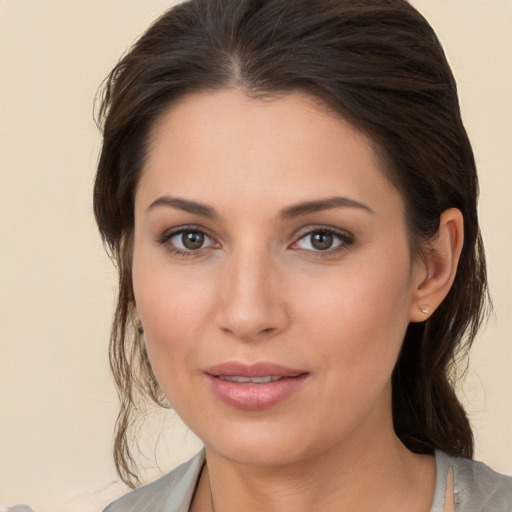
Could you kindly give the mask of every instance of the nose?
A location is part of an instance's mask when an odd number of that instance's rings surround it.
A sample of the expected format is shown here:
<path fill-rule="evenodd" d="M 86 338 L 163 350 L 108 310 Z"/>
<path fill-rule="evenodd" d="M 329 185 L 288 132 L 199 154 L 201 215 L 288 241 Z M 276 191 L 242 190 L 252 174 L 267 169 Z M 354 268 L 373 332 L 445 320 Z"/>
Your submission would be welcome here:
<path fill-rule="evenodd" d="M 226 261 L 226 265 L 221 280 L 217 319 L 218 325 L 225 333 L 242 341 L 251 341 L 270 338 L 284 331 L 288 327 L 289 319 L 284 291 L 281 285 L 279 272 L 269 256 L 261 253 L 257 254 L 249 251 L 239 251 Z"/>

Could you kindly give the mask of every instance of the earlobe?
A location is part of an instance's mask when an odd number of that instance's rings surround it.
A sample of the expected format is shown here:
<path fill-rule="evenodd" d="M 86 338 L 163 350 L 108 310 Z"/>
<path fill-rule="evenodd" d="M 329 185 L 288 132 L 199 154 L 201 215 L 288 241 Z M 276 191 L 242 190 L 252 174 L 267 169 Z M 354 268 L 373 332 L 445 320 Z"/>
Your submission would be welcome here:
<path fill-rule="evenodd" d="M 464 236 L 463 219 L 462 213 L 457 208 L 450 208 L 441 214 L 438 233 L 430 242 L 430 248 L 418 264 L 422 267 L 421 272 L 416 273 L 419 277 L 414 289 L 411 305 L 409 318 L 410 322 L 421 322 L 427 320 L 447 295 L 455 278 L 457 267 L 462 249 Z"/>

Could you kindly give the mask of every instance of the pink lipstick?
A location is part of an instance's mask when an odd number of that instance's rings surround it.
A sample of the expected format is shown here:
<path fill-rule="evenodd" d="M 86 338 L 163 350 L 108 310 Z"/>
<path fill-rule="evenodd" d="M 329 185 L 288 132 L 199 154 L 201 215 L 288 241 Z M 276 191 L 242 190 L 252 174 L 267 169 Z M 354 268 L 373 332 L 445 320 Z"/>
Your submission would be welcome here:
<path fill-rule="evenodd" d="M 246 410 L 258 410 L 268 408 L 283 401 L 296 391 L 305 381 L 309 375 L 307 371 L 289 368 L 272 363 L 262 362 L 254 364 L 245 364 L 237 362 L 227 362 L 208 368 L 205 372 L 213 393 L 224 402 L 233 407 Z"/>

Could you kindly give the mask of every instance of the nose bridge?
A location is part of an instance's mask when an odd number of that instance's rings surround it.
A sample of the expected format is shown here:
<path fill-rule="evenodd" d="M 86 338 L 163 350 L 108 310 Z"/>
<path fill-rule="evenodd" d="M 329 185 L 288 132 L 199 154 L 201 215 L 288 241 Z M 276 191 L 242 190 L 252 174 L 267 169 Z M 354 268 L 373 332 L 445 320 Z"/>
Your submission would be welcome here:
<path fill-rule="evenodd" d="M 219 306 L 219 325 L 224 331 L 229 332 L 239 338 L 246 340 L 280 331 L 286 325 L 287 317 L 285 304 L 276 281 L 278 272 L 270 251 L 255 246 L 251 243 L 241 244 L 227 258 L 221 287 L 221 298 Z"/>

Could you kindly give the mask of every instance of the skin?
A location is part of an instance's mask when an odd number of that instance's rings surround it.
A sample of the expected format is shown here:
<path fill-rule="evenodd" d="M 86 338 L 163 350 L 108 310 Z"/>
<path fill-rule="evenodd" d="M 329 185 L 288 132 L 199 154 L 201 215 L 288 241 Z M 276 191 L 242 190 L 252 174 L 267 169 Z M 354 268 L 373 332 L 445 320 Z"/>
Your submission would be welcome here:
<path fill-rule="evenodd" d="M 429 511 L 436 479 L 434 458 L 410 453 L 394 435 L 391 406 L 391 376 L 408 322 L 425 320 L 443 299 L 453 280 L 462 241 L 462 218 L 458 210 L 445 211 L 433 249 L 421 258 L 414 258 L 409 248 L 403 200 L 385 176 L 369 140 L 347 122 L 328 111 L 312 98 L 298 92 L 268 101 L 251 99 L 237 89 L 186 96 L 163 115 L 152 131 L 147 159 L 136 191 L 133 281 L 137 310 L 144 327 L 146 345 L 155 375 L 174 409 L 205 444 L 207 459 L 191 509 L 204 512 L 211 509 L 210 487 L 217 512 L 243 511 Z M 271 407 L 255 411 L 240 410 L 221 401 L 212 392 L 204 373 L 205 368 L 231 360 L 249 363 L 268 361 L 308 372 L 305 383 L 287 399 Z M 183 254 L 181 234 L 168 235 L 184 227 L 206 235 L 202 247 Z M 290 210 L 299 203 L 324 200 L 336 196 L 350 201 L 316 211 Z M 332 249 L 317 250 L 309 233 L 328 229 L 334 231 Z M 208 206 L 210 211 L 184 211 L 182 203 L 169 204 L 176 197 Z"/>

